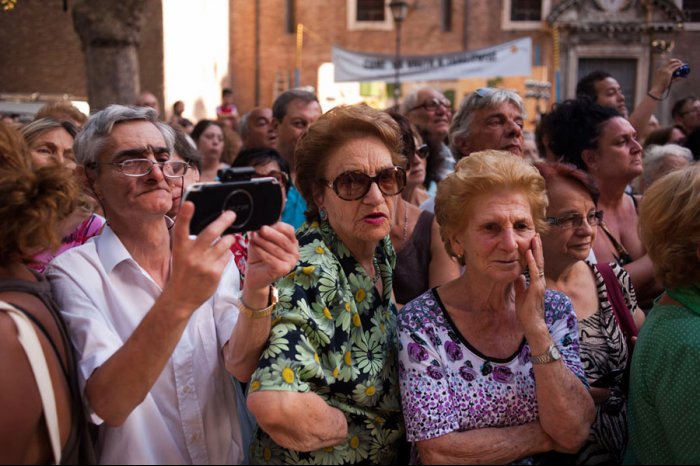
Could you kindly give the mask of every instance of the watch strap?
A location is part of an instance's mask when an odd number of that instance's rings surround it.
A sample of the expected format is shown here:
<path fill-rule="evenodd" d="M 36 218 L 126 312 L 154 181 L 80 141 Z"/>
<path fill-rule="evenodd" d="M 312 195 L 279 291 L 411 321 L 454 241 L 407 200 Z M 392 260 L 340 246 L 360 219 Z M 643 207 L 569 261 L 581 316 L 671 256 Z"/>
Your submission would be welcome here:
<path fill-rule="evenodd" d="M 239 311 L 248 317 L 254 319 L 269 317 L 274 310 L 278 302 L 278 293 L 275 287 L 271 286 L 269 294 L 268 305 L 266 308 L 256 310 L 251 308 L 245 304 L 242 298 L 238 299 L 238 305 Z"/>
<path fill-rule="evenodd" d="M 561 358 L 560 354 L 557 347 L 553 344 L 547 348 L 547 350 L 545 353 L 537 356 L 531 356 L 530 360 L 531 360 L 532 364 L 545 364 L 557 361 Z"/>

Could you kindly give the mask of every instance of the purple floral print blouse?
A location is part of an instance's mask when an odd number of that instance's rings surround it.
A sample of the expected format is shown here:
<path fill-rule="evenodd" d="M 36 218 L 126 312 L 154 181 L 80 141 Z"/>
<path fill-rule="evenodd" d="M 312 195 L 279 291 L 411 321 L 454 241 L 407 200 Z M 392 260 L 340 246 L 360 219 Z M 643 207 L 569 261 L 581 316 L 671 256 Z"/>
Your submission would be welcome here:
<path fill-rule="evenodd" d="M 534 421 L 538 418 L 534 373 L 530 359 L 530 349 L 525 339 L 513 355 L 505 359 L 490 358 L 480 353 L 461 335 L 447 313 L 436 290 L 430 290 L 403 307 L 399 315 L 398 326 L 400 358 L 399 367 L 400 387 L 408 440 L 413 442 L 431 439 L 457 431 L 520 425 Z M 547 290 L 545 296 L 545 319 L 550 332 L 562 355 L 562 360 L 581 381 L 588 386 L 579 356 L 578 323 L 569 298 L 558 292 Z"/>

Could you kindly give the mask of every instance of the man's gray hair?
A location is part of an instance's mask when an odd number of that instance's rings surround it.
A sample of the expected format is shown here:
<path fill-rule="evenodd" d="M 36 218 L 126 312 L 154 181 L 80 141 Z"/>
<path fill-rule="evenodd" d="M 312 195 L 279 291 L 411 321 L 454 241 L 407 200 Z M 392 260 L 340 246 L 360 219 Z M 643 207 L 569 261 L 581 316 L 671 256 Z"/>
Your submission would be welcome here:
<path fill-rule="evenodd" d="M 463 100 L 457 112 L 452 120 L 449 132 L 449 137 L 450 147 L 454 155 L 458 154 L 458 142 L 469 137 L 470 128 L 473 122 L 475 112 L 481 109 L 497 107 L 505 103 L 510 103 L 517 107 L 524 119 L 526 116 L 526 112 L 522 98 L 515 91 L 507 89 L 483 88 L 473 92 Z"/>
<path fill-rule="evenodd" d="M 108 140 L 115 125 L 123 122 L 140 120 L 153 123 L 161 133 L 169 150 L 173 150 L 175 135 L 173 129 L 164 123 L 158 120 L 158 113 L 150 107 L 137 107 L 118 105 L 110 105 L 110 106 L 92 115 L 85 124 L 75 140 L 74 151 L 77 163 L 82 166 L 91 166 L 96 163 Z"/>
<path fill-rule="evenodd" d="M 674 144 L 666 144 L 664 145 L 651 145 L 645 148 L 643 158 L 643 173 L 640 182 L 643 182 L 645 187 L 649 186 L 651 181 L 656 177 L 658 171 L 663 165 L 666 158 L 674 156 L 685 159 L 692 164 L 694 160 L 693 155 L 690 149 Z"/>
<path fill-rule="evenodd" d="M 249 128 L 248 127 L 248 123 L 251 113 L 252 112 L 246 112 L 241 118 L 239 122 L 238 127 L 239 134 L 242 139 L 244 139 L 247 137 Z"/>
<path fill-rule="evenodd" d="M 413 109 L 415 108 L 418 103 L 418 95 L 422 92 L 426 90 L 431 90 L 443 96 L 444 97 L 443 92 L 439 89 L 429 86 L 424 86 L 415 90 L 406 96 L 402 102 L 400 108 L 400 113 L 405 116 Z"/>

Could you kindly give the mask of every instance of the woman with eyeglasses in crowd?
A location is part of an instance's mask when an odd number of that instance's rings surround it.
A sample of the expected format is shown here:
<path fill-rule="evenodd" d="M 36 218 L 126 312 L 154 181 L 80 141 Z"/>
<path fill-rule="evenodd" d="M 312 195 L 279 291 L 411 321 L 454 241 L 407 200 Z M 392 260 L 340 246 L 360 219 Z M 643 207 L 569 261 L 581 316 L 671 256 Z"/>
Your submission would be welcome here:
<path fill-rule="evenodd" d="M 392 296 L 392 279 L 396 257 L 389 237 L 398 199 L 406 184 L 405 161 L 401 152 L 401 136 L 396 122 L 386 113 L 360 105 L 336 108 L 320 117 L 296 146 L 296 183 L 308 206 L 307 221 L 297 231 L 301 258 L 295 269 L 278 283 L 279 296 L 269 340 L 250 383 L 248 406 L 260 425 L 251 446 L 251 463 L 298 464 L 309 461 L 321 464 L 397 463 L 404 433 L 399 395 L 396 359 L 396 309 Z"/>
<path fill-rule="evenodd" d="M 426 173 L 425 168 L 428 149 L 407 118 L 397 113 L 388 113 L 399 125 L 403 146 L 403 153 L 408 162 L 406 187 L 397 201 L 396 213 L 391 233 L 391 240 L 397 255 L 396 267 L 394 273 L 394 292 L 397 305 L 401 307 L 430 289 L 443 284 L 459 276 L 459 265 L 448 256 L 441 239 L 438 225 L 432 212 L 421 210 L 418 206 L 428 199 L 428 193 L 422 188 Z"/>
<path fill-rule="evenodd" d="M 535 166 L 545 180 L 549 202 L 546 214 L 549 228 L 542 236 L 546 285 L 548 289 L 562 292 L 571 299 L 578 323 L 581 361 L 591 386 L 589 390 L 596 406 L 597 414 L 586 443 L 577 455 L 576 464 L 621 464 L 627 439 L 626 410 L 627 395 L 624 388 L 623 375 L 628 365 L 631 351 L 616 317 L 611 292 L 599 268 L 587 261 L 597 233 L 597 227 L 603 219 L 603 212 L 597 209 L 599 193 L 590 175 L 570 165 L 556 162 L 537 162 Z M 618 286 L 637 326 L 642 326 L 645 314 L 639 309 L 629 275 L 619 264 L 612 262 L 609 269 L 614 275 L 614 286 Z"/>

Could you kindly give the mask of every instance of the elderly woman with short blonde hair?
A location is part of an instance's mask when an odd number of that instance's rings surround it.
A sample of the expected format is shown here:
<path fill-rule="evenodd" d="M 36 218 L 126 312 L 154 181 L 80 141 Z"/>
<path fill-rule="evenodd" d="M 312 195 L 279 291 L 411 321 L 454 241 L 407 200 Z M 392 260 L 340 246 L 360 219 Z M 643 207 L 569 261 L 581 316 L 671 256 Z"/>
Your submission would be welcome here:
<path fill-rule="evenodd" d="M 700 462 L 699 439 L 700 404 L 696 402 L 700 387 L 700 380 L 697 376 L 700 366 L 700 213 L 700 165 L 669 173 L 654 183 L 645 194 L 640 207 L 641 238 L 653 262 L 655 274 L 665 288 L 665 293 L 657 300 L 640 332 L 633 354 L 628 412 L 629 440 L 626 463 L 649 464 L 695 464 Z"/>
<path fill-rule="evenodd" d="M 540 234 L 545 228 L 545 211 L 547 204 L 544 181 L 535 168 L 507 151 L 475 152 L 457 164 L 456 171 L 441 182 L 436 199 L 436 214 L 448 252 L 465 266 L 462 276 L 428 292 L 408 304 L 399 315 L 400 360 L 399 365 L 401 392 L 408 440 L 414 442 L 423 464 L 497 463 L 531 462 L 534 455 L 551 451 L 575 453 L 586 439 L 595 412 L 578 352 L 578 327 L 570 300 L 561 293 L 545 290 L 544 269 Z M 530 284 L 522 274 L 528 271 Z"/>

